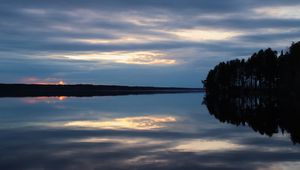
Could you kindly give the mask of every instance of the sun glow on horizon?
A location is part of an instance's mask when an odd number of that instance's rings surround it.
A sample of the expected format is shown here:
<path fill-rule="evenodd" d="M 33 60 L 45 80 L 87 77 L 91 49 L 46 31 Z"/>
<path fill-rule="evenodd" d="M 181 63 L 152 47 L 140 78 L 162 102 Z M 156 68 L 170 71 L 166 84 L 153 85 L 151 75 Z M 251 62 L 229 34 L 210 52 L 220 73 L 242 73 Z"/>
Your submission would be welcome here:
<path fill-rule="evenodd" d="M 57 78 L 48 78 L 42 79 L 34 77 L 26 77 L 24 78 L 23 78 L 19 81 L 22 83 L 27 84 L 42 85 L 66 85 L 66 82 L 62 80 L 59 80 L 58 82 Z"/>
<path fill-rule="evenodd" d="M 61 85 L 65 85 L 65 82 L 64 81 L 60 81 L 56 84 Z"/>
<path fill-rule="evenodd" d="M 33 83 L 31 84 L 44 85 L 63 85 L 67 84 L 63 81 L 58 81 L 60 82 L 41 82 Z"/>

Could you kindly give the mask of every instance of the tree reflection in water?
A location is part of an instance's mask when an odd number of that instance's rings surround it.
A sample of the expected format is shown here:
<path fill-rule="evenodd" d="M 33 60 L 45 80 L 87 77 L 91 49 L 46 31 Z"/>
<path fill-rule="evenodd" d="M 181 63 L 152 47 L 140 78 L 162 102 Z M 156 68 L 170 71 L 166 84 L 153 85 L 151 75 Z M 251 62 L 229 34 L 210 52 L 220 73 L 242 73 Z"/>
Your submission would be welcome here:
<path fill-rule="evenodd" d="M 290 138 L 294 144 L 300 143 L 300 108 L 300 99 L 296 97 L 286 97 L 273 95 L 269 94 L 257 95 L 247 95 L 225 94 L 219 94 L 207 93 L 205 97 L 204 101 L 210 113 L 215 117 L 222 122 L 225 122 L 239 126 L 242 125 L 244 126 L 247 125 L 257 132 L 261 134 L 271 136 L 277 133 L 285 134 L 286 133 L 290 134 Z"/>

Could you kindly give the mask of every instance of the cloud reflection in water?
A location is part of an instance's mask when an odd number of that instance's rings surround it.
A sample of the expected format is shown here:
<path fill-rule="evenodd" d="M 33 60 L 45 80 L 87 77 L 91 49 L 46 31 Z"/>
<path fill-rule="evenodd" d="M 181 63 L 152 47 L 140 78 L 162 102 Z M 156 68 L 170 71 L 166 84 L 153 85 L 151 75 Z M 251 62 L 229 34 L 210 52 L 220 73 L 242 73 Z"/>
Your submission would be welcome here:
<path fill-rule="evenodd" d="M 50 104 L 39 102 L 33 105 L 25 103 L 16 99 L 0 99 L 1 112 L 0 117 L 1 122 L 0 127 L 0 169 L 9 170 L 19 169 L 72 170 L 114 169 L 118 170 L 133 169 L 151 170 L 156 169 L 170 170 L 187 169 L 243 169 L 248 170 L 257 169 L 300 169 L 300 150 L 299 145 L 292 145 L 288 138 L 279 134 L 270 138 L 254 132 L 248 127 L 237 127 L 233 125 L 221 123 L 209 114 L 205 106 L 201 104 L 202 95 L 196 94 L 169 94 L 163 95 L 81 98 L 70 98 L 59 103 L 62 107 L 57 107 L 57 104 Z"/>
<path fill-rule="evenodd" d="M 234 150 L 241 149 L 245 146 L 237 144 L 236 144 L 231 141 L 221 140 L 211 140 L 195 139 L 191 139 L 193 140 L 182 141 L 184 142 L 179 142 L 175 148 L 173 148 L 180 151 L 191 152 L 212 151 L 230 150 Z"/>
<path fill-rule="evenodd" d="M 159 129 L 164 128 L 166 123 L 176 122 L 176 118 L 170 116 L 166 117 L 158 116 L 141 116 L 139 117 L 132 117 L 118 118 L 110 120 L 104 121 L 75 121 L 69 122 L 64 124 L 64 126 L 69 127 L 80 127 L 91 128 L 110 129 L 129 129 L 144 130 Z"/>

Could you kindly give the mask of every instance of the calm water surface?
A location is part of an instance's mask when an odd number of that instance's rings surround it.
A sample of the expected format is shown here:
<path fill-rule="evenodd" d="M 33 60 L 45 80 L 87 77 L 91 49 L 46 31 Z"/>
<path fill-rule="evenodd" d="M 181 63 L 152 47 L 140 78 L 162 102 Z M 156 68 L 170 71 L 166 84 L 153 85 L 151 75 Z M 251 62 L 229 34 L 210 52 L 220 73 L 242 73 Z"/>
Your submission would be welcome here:
<path fill-rule="evenodd" d="M 202 104 L 204 94 L 174 94 L 126 96 L 79 98 L 54 97 L 50 98 L 43 97 L 35 98 L 0 98 L 0 170 L 7 170 L 22 169 L 26 170 L 53 169 L 57 170 L 64 169 L 80 170 L 109 169 L 217 169 L 268 169 L 272 170 L 283 169 L 300 169 L 300 147 L 291 142 L 288 134 L 277 134 L 270 137 L 257 133 L 247 126 L 238 126 L 222 123 L 208 112 L 206 106 Z"/>

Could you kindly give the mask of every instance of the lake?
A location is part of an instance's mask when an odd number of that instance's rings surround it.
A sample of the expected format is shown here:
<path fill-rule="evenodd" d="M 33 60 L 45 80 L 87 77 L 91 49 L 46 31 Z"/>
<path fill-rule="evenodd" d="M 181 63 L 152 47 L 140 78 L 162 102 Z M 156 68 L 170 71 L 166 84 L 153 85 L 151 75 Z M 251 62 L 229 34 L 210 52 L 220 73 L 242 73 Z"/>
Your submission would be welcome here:
<path fill-rule="evenodd" d="M 277 133 L 270 136 L 260 134 L 248 126 L 239 126 L 228 123 L 222 123 L 209 112 L 206 106 L 202 104 L 204 93 L 189 93 L 187 94 L 166 94 L 93 97 L 84 97 L 80 98 L 70 97 L 0 98 L 0 170 L 7 170 L 21 169 L 26 170 L 52 170 L 69 169 L 73 170 L 114 169 L 141 169 L 145 170 L 152 169 L 223 169 L 256 169 L 260 170 L 295 169 L 300 169 L 300 145 L 292 142 L 288 133 Z"/>

